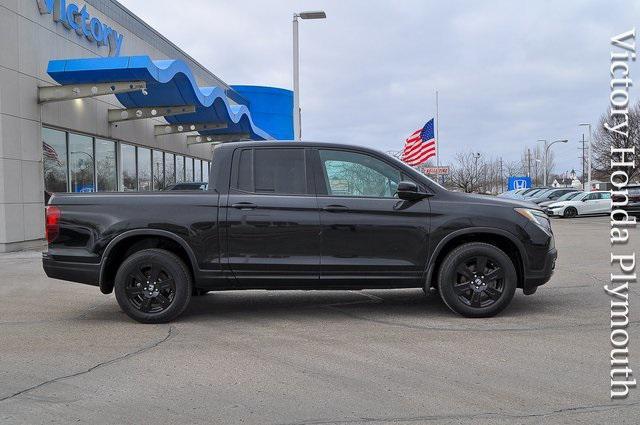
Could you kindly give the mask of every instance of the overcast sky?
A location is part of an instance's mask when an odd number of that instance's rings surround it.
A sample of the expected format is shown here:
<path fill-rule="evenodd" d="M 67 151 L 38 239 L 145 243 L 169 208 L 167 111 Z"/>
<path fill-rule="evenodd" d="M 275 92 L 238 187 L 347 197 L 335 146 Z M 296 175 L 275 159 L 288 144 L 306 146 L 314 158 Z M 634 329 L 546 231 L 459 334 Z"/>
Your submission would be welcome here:
<path fill-rule="evenodd" d="M 608 106 L 610 36 L 629 30 L 640 21 L 640 2 L 634 1 L 376 1 L 288 1 L 136 0 L 120 0 L 123 4 L 229 84 L 269 85 L 287 88 L 292 86 L 291 18 L 294 11 L 324 9 L 329 17 L 323 21 L 300 21 L 302 127 L 304 139 L 353 143 L 372 146 L 382 150 L 401 150 L 405 138 L 435 115 L 435 89 L 440 91 L 440 137 L 441 163 L 448 163 L 456 152 L 473 150 L 506 160 L 518 160 L 525 145 L 534 145 L 537 139 L 569 138 L 570 144 L 554 146 L 558 172 L 581 167 L 578 157 L 579 122 L 595 122 Z M 630 75 L 640 80 L 637 64 Z"/>

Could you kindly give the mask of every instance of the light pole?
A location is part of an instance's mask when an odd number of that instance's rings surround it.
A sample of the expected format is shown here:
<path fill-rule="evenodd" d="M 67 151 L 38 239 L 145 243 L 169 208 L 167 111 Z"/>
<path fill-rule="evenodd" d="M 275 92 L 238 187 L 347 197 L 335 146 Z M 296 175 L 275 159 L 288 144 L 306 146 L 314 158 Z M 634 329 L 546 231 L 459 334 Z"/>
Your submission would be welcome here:
<path fill-rule="evenodd" d="M 541 164 L 541 159 L 537 158 L 535 158 L 535 162 L 534 179 L 534 186 L 537 186 L 538 184 L 538 164 Z"/>
<path fill-rule="evenodd" d="M 544 185 L 546 188 L 547 184 L 547 178 L 548 158 L 548 154 L 551 147 L 552 146 L 557 143 L 567 143 L 568 141 L 567 139 L 563 139 L 561 140 L 557 140 L 549 144 L 545 141 L 544 160 L 544 167 L 543 171 L 544 181 Z"/>
<path fill-rule="evenodd" d="M 472 158 L 473 157 L 475 162 L 474 171 L 475 184 L 477 185 L 478 181 L 478 166 L 477 168 L 478 159 L 479 159 L 481 155 L 479 152 L 477 153 L 472 154 Z M 473 190 L 473 183 L 472 185 L 472 192 Z"/>
<path fill-rule="evenodd" d="M 307 12 L 293 13 L 293 74 L 294 108 L 293 112 L 294 118 L 294 140 L 299 141 L 301 140 L 301 116 L 299 96 L 299 48 L 298 25 L 298 18 L 305 19 L 325 19 L 327 14 L 323 11 L 305 11 Z"/>
<path fill-rule="evenodd" d="M 581 126 L 587 126 L 588 128 L 589 133 L 588 150 L 588 159 L 587 163 L 588 171 L 588 184 L 587 186 L 589 191 L 591 191 L 592 183 L 591 175 L 592 173 L 592 135 L 591 124 L 589 123 L 582 123 L 578 125 Z M 584 183 L 583 181 L 583 185 L 584 187 Z"/>

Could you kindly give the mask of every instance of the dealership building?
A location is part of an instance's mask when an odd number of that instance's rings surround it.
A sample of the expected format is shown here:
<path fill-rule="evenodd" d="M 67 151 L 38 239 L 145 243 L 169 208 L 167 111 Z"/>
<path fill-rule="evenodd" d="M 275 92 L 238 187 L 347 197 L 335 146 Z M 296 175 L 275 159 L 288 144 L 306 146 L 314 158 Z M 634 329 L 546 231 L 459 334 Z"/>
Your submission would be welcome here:
<path fill-rule="evenodd" d="M 56 192 L 133 191 L 161 190 L 179 182 L 208 180 L 211 151 L 217 143 L 244 140 L 291 139 L 293 135 L 293 100 L 291 91 L 280 88 L 227 84 L 115 0 L 0 0 L 0 252 L 43 246 L 45 198 Z"/>

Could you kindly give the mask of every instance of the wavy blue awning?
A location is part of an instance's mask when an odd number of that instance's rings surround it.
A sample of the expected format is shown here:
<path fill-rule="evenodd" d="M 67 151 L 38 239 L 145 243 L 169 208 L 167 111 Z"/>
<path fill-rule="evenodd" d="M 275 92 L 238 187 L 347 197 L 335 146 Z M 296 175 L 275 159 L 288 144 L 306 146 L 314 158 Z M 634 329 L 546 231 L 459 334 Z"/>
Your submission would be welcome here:
<path fill-rule="evenodd" d="M 284 139 L 293 139 L 292 113 L 293 109 L 292 92 L 288 90 L 270 87 L 238 86 L 239 90 L 229 89 L 225 90 L 220 87 L 199 87 L 189 67 L 184 62 L 177 60 L 152 60 L 147 56 L 92 58 L 57 60 L 49 61 L 47 72 L 55 81 L 63 85 L 119 82 L 126 81 L 144 81 L 147 85 L 147 96 L 140 92 L 133 92 L 115 95 L 119 101 L 125 108 L 190 105 L 196 105 L 196 113 L 164 117 L 170 124 L 224 122 L 229 126 L 225 129 L 202 131 L 202 135 L 249 133 L 252 140 Z M 258 123 L 252 116 L 252 97 L 256 104 Z"/>

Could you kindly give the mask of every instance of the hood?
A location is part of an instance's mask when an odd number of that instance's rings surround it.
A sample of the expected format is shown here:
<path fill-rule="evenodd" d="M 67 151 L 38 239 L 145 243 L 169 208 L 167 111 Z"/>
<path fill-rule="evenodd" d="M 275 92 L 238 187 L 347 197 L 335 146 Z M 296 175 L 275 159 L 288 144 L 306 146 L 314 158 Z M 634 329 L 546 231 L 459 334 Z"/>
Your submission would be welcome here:
<path fill-rule="evenodd" d="M 569 201 L 551 202 L 548 206 L 549 208 L 554 207 L 563 207 L 574 201 L 569 200 Z"/>
<path fill-rule="evenodd" d="M 475 202 L 479 204 L 501 206 L 516 208 L 524 208 L 541 210 L 539 206 L 525 200 L 521 200 L 510 198 L 499 197 L 487 195 L 471 194 L 456 192 L 450 192 L 450 193 L 464 202 Z"/>

